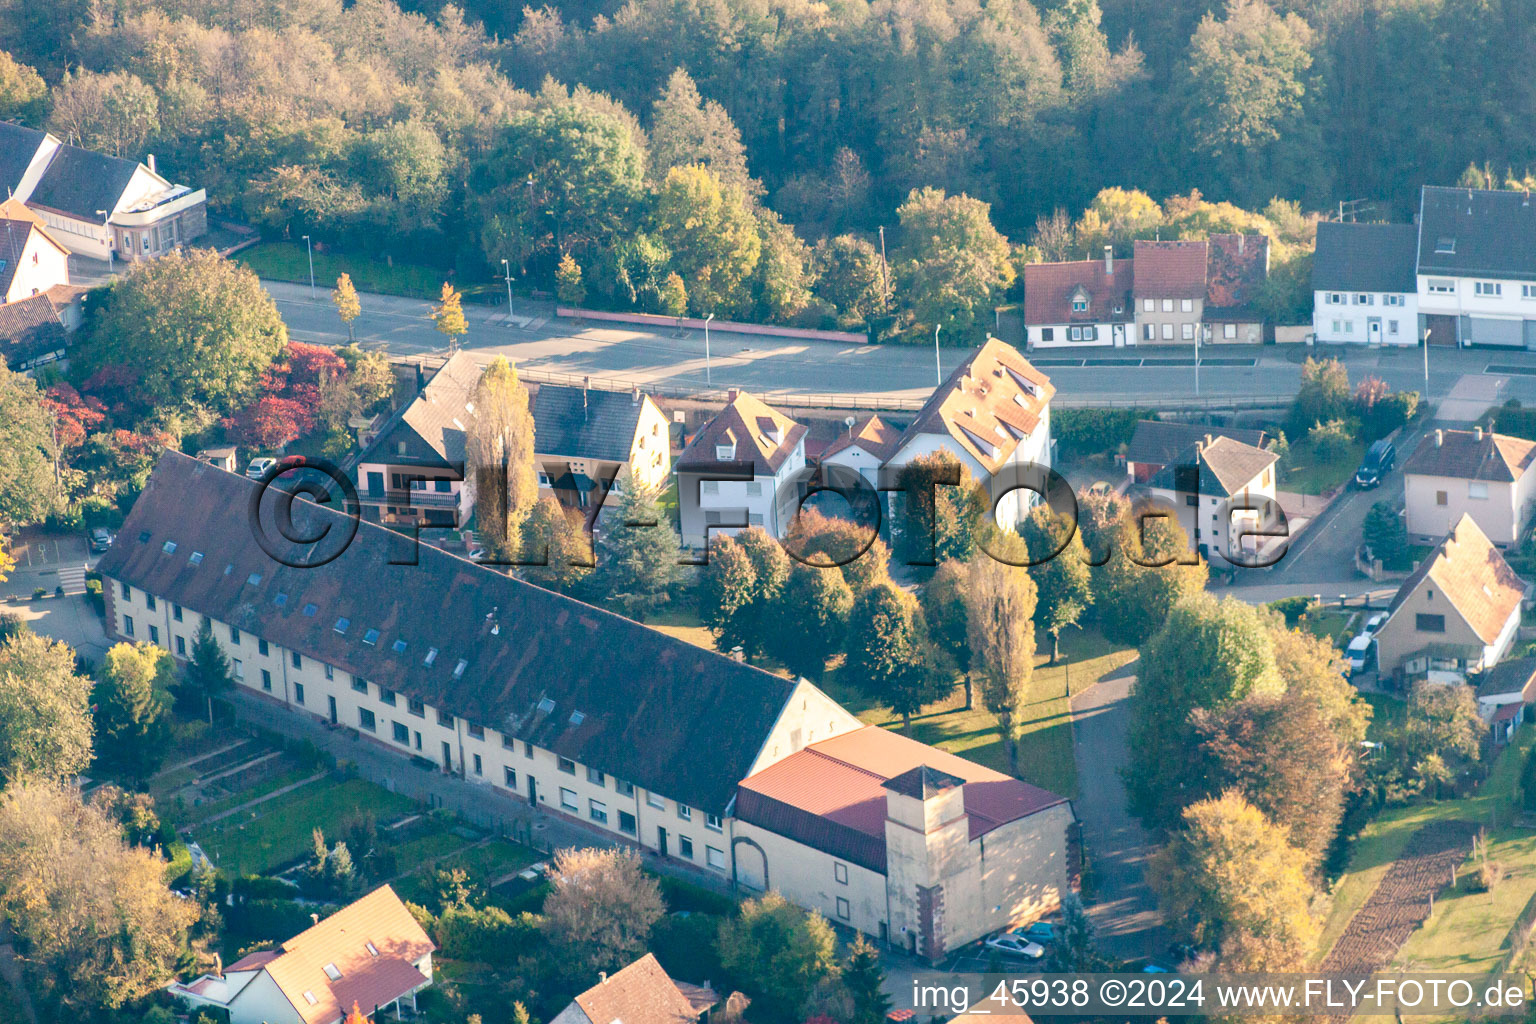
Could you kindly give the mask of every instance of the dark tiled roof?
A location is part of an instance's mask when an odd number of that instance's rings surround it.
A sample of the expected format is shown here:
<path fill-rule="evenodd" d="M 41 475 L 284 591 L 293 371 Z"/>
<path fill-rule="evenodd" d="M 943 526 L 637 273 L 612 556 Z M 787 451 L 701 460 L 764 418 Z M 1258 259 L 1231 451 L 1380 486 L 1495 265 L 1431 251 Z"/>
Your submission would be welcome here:
<path fill-rule="evenodd" d="M 648 398 L 642 395 L 637 397 L 630 392 L 616 392 L 541 384 L 531 404 L 535 425 L 535 451 L 543 455 L 625 462 L 629 459 L 640 417 Z"/>
<path fill-rule="evenodd" d="M 1536 687 L 1536 656 L 1527 656 L 1505 661 L 1475 677 L 1477 697 L 1519 693 L 1523 694 L 1528 687 Z"/>
<path fill-rule="evenodd" d="M 47 294 L 39 294 L 16 302 L 0 305 L 0 356 L 9 367 L 18 371 L 34 359 L 65 348 L 67 344 L 67 335 L 56 308 Z"/>
<path fill-rule="evenodd" d="M 1311 283 L 1314 290 L 1352 292 L 1387 292 L 1414 293 L 1417 288 L 1415 269 L 1419 230 L 1413 225 L 1320 222 L 1317 226 L 1316 248 Z"/>
<path fill-rule="evenodd" d="M 45 133 L 13 123 L 0 121 L 0 190 L 4 190 L 4 195 L 9 195 L 20 184 L 22 177 L 45 137 Z"/>
<path fill-rule="evenodd" d="M 1211 318 L 1257 315 L 1252 305 L 1267 278 L 1269 263 L 1269 239 L 1262 235 L 1214 234 L 1208 238 L 1207 282 L 1205 316 Z"/>
<path fill-rule="evenodd" d="M 1536 459 L 1536 442 L 1484 430 L 1470 431 L 1445 429 L 1431 432 L 1424 437 L 1403 467 L 1404 473 L 1496 482 L 1512 482 L 1522 477 Z"/>
<path fill-rule="evenodd" d="M 1148 487 L 1188 493 L 1187 469 L 1199 463 L 1199 489 L 1201 493 L 1218 496 L 1232 496 L 1278 459 L 1274 453 L 1227 437 L 1214 437 L 1210 444 L 1197 442 L 1177 455 L 1150 479 Z"/>
<path fill-rule="evenodd" d="M 139 166 L 136 162 L 94 152 L 69 145 L 62 145 L 54 154 L 27 202 L 90 221 L 99 220 L 98 210 L 114 210 Z"/>
<path fill-rule="evenodd" d="M 29 235 L 34 227 L 29 222 L 0 218 L 0 302 L 4 298 L 14 280 L 16 271 L 21 262 Z"/>
<path fill-rule="evenodd" d="M 446 464 L 457 464 L 465 459 L 465 432 L 475 417 L 468 409 L 482 370 L 472 355 L 461 350 L 448 359 L 430 378 L 417 396 L 395 411 L 380 429 L 373 442 L 358 457 L 359 462 L 396 460 L 395 444 L 403 440 L 408 442 L 411 456 L 432 455 Z"/>
<path fill-rule="evenodd" d="M 1264 448 L 1268 440 L 1267 434 L 1262 430 L 1227 427 L 1217 427 L 1165 421 L 1142 420 L 1137 423 L 1126 457 L 1127 462 L 1163 466 L 1174 460 L 1182 451 L 1208 435 L 1213 438 L 1226 437 L 1256 448 Z"/>
<path fill-rule="evenodd" d="M 1133 260 L 1115 260 L 1112 273 L 1106 273 L 1104 260 L 1087 260 L 1029 265 L 1025 267 L 1025 292 L 1024 315 L 1026 324 L 1090 323 L 1132 319 L 1131 295 L 1134 277 Z M 1072 311 L 1072 298 L 1080 287 L 1087 293 L 1089 309 L 1081 312 Z"/>
<path fill-rule="evenodd" d="M 678 459 L 678 471 L 706 471 L 719 468 L 721 464 L 716 451 L 716 445 L 734 445 L 736 462 L 752 462 L 757 475 L 773 476 L 796 449 L 808 428 L 773 409 L 747 392 L 739 392 L 725 408 L 699 430 Z M 778 432 L 777 442 L 770 434 L 770 430 Z"/>
<path fill-rule="evenodd" d="M 525 740 L 710 813 L 722 814 L 764 744 L 793 689 L 792 682 L 685 643 L 645 626 L 495 572 L 363 521 L 343 553 L 321 567 L 291 568 L 278 563 L 257 544 L 246 510 L 257 483 L 170 451 L 163 456 L 99 570 L 107 575 L 514 738 Z M 295 501 L 295 530 L 312 537 L 325 527 L 346 528 L 340 512 Z M 377 646 L 361 642 L 367 629 L 381 630 Z M 347 636 L 333 629 L 341 616 L 351 620 Z M 287 560 L 301 561 L 311 549 L 293 548 Z M 193 550 L 206 553 L 200 566 L 188 564 Z M 302 609 L 313 602 L 319 611 L 306 617 Z M 424 659 L 431 648 L 439 650 L 429 667 Z M 167 540 L 178 543 L 174 553 L 163 552 Z"/>
<path fill-rule="evenodd" d="M 1135 295 L 1139 297 L 1162 298 L 1204 298 L 1206 291 L 1208 242 L 1204 241 L 1167 241 L 1135 240 L 1134 257 L 1136 269 Z"/>
<path fill-rule="evenodd" d="M 1536 281 L 1536 204 L 1527 193 L 1427 186 L 1422 189 L 1417 268 L 1419 273 L 1497 277 Z"/>

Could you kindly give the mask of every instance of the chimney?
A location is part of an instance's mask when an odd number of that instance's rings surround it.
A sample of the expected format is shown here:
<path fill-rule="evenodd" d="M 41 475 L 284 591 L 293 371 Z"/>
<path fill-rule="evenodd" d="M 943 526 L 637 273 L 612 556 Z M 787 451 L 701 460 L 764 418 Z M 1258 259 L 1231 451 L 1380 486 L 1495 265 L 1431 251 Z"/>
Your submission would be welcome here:
<path fill-rule="evenodd" d="M 727 390 L 727 398 L 728 404 L 736 401 L 739 395 L 738 389 L 733 387 Z"/>
<path fill-rule="evenodd" d="M 1105 270 L 1106 276 L 1112 276 L 1114 269 L 1114 262 L 1113 249 L 1112 245 L 1107 244 L 1104 246 L 1105 264 Z"/>
<path fill-rule="evenodd" d="M 1245 235 L 1239 233 L 1238 238 L 1238 252 L 1240 256 L 1244 253 L 1245 247 Z"/>
<path fill-rule="evenodd" d="M 320 919 L 320 915 L 316 912 L 312 912 L 309 916 L 310 916 L 314 925 L 318 925 Z"/>
<path fill-rule="evenodd" d="M 1436 448 L 1443 447 L 1444 434 L 1443 430 L 1437 429 L 1434 434 L 1434 443 Z"/>
<path fill-rule="evenodd" d="M 212 972 L 215 977 L 223 977 L 222 957 L 219 953 L 215 952 L 214 957 L 213 971 Z"/>
<path fill-rule="evenodd" d="M 415 365 L 416 377 L 416 387 L 418 394 L 425 388 L 425 376 L 422 364 L 418 363 Z"/>
<path fill-rule="evenodd" d="M 152 154 L 148 154 L 146 158 L 146 163 L 149 170 L 153 173 L 157 173 L 156 157 Z"/>
<path fill-rule="evenodd" d="M 599 983 L 602 985 L 606 985 L 608 981 L 608 974 L 604 971 L 599 971 Z"/>
<path fill-rule="evenodd" d="M 1481 442 L 1483 439 L 1484 433 L 1483 428 L 1480 424 L 1474 427 L 1474 437 L 1476 441 Z"/>
<path fill-rule="evenodd" d="M 641 399 L 640 389 L 637 384 L 632 387 L 632 404 L 639 404 Z"/>
<path fill-rule="evenodd" d="M 1206 447 L 1210 447 L 1213 443 L 1213 437 L 1211 433 L 1206 433 L 1204 437 L 1204 442 Z"/>
<path fill-rule="evenodd" d="M 590 376 L 584 376 L 582 387 L 583 409 L 583 417 L 585 423 L 588 412 L 588 389 L 590 385 Z"/>

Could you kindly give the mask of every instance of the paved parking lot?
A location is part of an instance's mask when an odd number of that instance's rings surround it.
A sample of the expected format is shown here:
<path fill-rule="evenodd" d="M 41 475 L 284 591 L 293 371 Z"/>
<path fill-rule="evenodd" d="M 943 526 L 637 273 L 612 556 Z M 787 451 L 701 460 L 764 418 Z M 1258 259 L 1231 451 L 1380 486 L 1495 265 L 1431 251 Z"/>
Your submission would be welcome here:
<path fill-rule="evenodd" d="M 110 647 L 102 621 L 82 592 L 61 598 L 50 596 L 41 600 L 0 600 L 0 613 L 17 615 L 37 633 L 65 642 L 84 658 L 99 663 Z"/>
<path fill-rule="evenodd" d="M 38 530 L 22 530 L 8 540 L 7 549 L 17 564 L 6 582 L 0 584 L 0 597 L 29 598 L 39 587 L 51 594 L 62 584 L 67 594 L 83 593 L 85 588 L 85 572 L 96 562 L 96 556 L 90 555 L 85 537 L 78 533 L 49 533 Z"/>

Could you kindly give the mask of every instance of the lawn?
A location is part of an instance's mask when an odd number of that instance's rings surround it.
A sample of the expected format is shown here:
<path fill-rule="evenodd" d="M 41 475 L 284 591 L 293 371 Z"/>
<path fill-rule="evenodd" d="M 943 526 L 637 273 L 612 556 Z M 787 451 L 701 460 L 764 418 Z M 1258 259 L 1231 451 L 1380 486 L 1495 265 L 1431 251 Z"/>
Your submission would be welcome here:
<path fill-rule="evenodd" d="M 1413 835 L 1422 826 L 1438 820 L 1463 820 L 1489 825 L 1492 857 L 1504 863 L 1510 874 L 1491 902 L 1487 894 L 1449 893 L 1437 902 L 1434 916 L 1404 944 L 1395 962 L 1400 967 L 1413 963 L 1415 970 L 1486 970 L 1501 954 L 1500 946 L 1513 920 L 1536 889 L 1536 833 L 1504 827 L 1514 818 L 1512 810 L 1523 754 L 1536 739 L 1536 729 L 1524 726 L 1515 743 L 1501 754 L 1490 776 L 1475 795 L 1459 800 L 1436 801 L 1388 809 L 1368 824 L 1353 844 L 1349 867 L 1333 891 L 1333 901 L 1317 951 L 1319 962 L 1328 952 Z"/>
<path fill-rule="evenodd" d="M 1342 610 L 1336 607 L 1316 607 L 1305 614 L 1299 622 L 1300 628 L 1322 639 L 1330 641 L 1342 650 L 1354 634 L 1354 626 L 1359 610 L 1350 611 Z"/>
<path fill-rule="evenodd" d="M 330 843 L 338 840 L 350 821 L 369 815 L 383 821 L 414 806 L 408 799 L 359 779 L 321 781 L 285 797 L 253 808 L 249 815 L 238 815 L 201 830 L 195 830 L 192 836 L 224 871 L 235 874 L 266 874 L 305 855 L 312 847 L 312 829 L 320 827 Z"/>
<path fill-rule="evenodd" d="M 434 300 L 440 296 L 442 285 L 452 275 L 442 269 L 396 262 L 392 266 L 384 260 L 352 254 L 317 250 L 314 254 L 314 275 L 316 286 L 327 296 L 341 273 L 348 273 L 358 291 Z M 262 278 L 304 284 L 310 282 L 308 254 L 303 243 L 262 243 L 233 257 L 248 266 Z M 501 295 L 496 284 L 487 282 L 458 288 L 466 294 L 482 293 Z"/>
<path fill-rule="evenodd" d="M 647 617 L 644 624 L 668 635 L 710 651 L 715 651 L 714 637 L 708 629 L 703 626 L 697 614 L 692 608 L 675 604 Z"/>
<path fill-rule="evenodd" d="M 1291 443 L 1288 455 L 1281 465 L 1280 489 L 1311 495 L 1320 495 L 1333 491 L 1346 483 L 1362 461 L 1366 445 L 1358 439 L 1352 442 L 1342 454 L 1331 460 L 1321 459 L 1312 445 L 1302 438 Z"/>

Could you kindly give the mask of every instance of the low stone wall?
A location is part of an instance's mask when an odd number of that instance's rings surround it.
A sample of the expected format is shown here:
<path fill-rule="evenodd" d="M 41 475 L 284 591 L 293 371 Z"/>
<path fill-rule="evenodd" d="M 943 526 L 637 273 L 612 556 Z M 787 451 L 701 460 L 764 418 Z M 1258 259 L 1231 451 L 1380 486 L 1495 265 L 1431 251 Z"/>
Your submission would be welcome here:
<path fill-rule="evenodd" d="M 868 343 L 868 337 L 863 334 L 716 320 L 709 322 L 712 330 L 729 333 L 760 335 L 792 339 L 864 344 Z M 662 328 L 669 327 L 704 329 L 705 321 L 700 318 L 682 318 L 650 314 L 600 311 L 558 305 L 556 312 L 558 316 L 565 317 L 636 324 Z"/>

